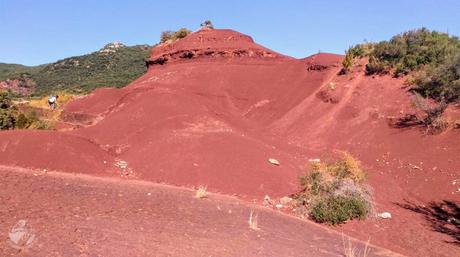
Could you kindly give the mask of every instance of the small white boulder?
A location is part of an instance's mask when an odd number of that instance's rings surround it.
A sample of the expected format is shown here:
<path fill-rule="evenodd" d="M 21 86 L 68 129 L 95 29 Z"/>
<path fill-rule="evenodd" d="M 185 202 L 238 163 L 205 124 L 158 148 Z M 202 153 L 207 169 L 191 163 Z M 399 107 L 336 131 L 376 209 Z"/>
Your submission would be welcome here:
<path fill-rule="evenodd" d="M 278 166 L 280 165 L 280 162 L 277 160 L 273 158 L 269 158 L 268 161 L 272 164 Z"/>
<path fill-rule="evenodd" d="M 392 217 L 391 213 L 387 212 L 382 212 L 384 213 L 380 213 L 379 212 L 378 217 L 384 219 L 388 219 L 392 218 Z"/>

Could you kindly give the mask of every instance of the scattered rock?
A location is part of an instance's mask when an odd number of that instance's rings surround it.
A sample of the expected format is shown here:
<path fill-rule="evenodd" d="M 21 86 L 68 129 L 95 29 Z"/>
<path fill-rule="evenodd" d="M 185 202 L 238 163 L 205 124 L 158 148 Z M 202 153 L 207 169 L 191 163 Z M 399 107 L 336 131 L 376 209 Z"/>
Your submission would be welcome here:
<path fill-rule="evenodd" d="M 291 203 L 293 199 L 289 197 L 285 196 L 286 197 L 283 197 L 279 200 L 280 204 L 285 205 L 287 205 Z"/>
<path fill-rule="evenodd" d="M 384 213 L 380 213 L 379 212 L 378 217 L 384 219 L 388 219 L 392 218 L 392 217 L 391 213 L 387 212 L 382 212 Z"/>
<path fill-rule="evenodd" d="M 278 166 L 280 165 L 280 162 L 277 160 L 273 158 L 269 158 L 268 161 L 272 164 Z"/>

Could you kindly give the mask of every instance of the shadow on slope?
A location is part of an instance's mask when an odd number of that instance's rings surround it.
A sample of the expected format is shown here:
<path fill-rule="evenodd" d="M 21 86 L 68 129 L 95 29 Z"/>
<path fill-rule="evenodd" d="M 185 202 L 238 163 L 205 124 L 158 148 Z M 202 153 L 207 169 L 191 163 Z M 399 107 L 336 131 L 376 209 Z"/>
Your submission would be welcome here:
<path fill-rule="evenodd" d="M 460 207 L 457 203 L 448 200 L 444 200 L 440 202 L 430 202 L 427 206 L 423 205 L 419 205 L 409 202 L 404 203 L 406 204 L 397 203 L 395 204 L 405 209 L 419 214 L 423 216 L 430 224 L 433 230 L 437 232 L 445 234 L 452 237 L 453 241 L 447 241 L 448 243 L 452 243 L 460 246 Z"/>

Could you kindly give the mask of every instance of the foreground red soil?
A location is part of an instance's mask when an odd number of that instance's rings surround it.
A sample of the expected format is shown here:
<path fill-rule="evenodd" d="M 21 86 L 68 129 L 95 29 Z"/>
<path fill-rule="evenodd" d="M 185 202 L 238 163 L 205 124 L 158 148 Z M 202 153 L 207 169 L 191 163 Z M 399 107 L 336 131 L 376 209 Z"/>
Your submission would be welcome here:
<path fill-rule="evenodd" d="M 246 200 L 260 202 L 266 194 L 275 199 L 298 191 L 298 176 L 305 172 L 304 166 L 313 158 L 332 159 L 336 150 L 349 151 L 360 160 L 369 174 L 369 182 L 374 189 L 375 213 L 387 211 L 392 213 L 392 219 L 382 220 L 371 218 L 365 222 L 352 222 L 336 228 L 361 239 L 409 256 L 454 256 L 460 253 L 458 245 L 458 207 L 460 203 L 460 131 L 451 129 L 437 135 L 427 135 L 422 128 L 416 127 L 402 129 L 392 127 L 388 124 L 396 118 L 415 111 L 403 80 L 385 76 L 364 76 L 364 62 L 358 64 L 349 75 L 338 76 L 342 56 L 331 54 L 319 54 L 303 59 L 295 59 L 279 54 L 254 43 L 250 37 L 230 30 L 203 30 L 195 33 L 170 45 L 163 45 L 154 49 L 148 63 L 148 72 L 123 89 L 99 89 L 87 97 L 76 100 L 65 107 L 60 131 L 17 131 L 0 133 L 0 164 L 4 165 L 78 173 L 108 177 L 120 177 L 185 186 L 207 185 L 209 191 L 238 196 Z M 458 107 L 451 107 L 452 119 L 460 118 Z M 280 162 L 279 166 L 269 163 L 268 158 L 274 158 Z"/>
<path fill-rule="evenodd" d="M 11 169 L 3 167 L 0 179 L 0 199 L 2 203 L 0 210 L 0 230 L 4 239 L 0 241 L 0 256 L 96 256 L 288 256 L 342 256 L 349 239 L 335 232 L 323 228 L 315 224 L 302 221 L 279 213 L 242 202 L 234 198 L 216 195 L 203 199 L 194 199 L 194 192 L 190 190 L 149 183 L 115 179 L 103 179 L 92 177 Z M 20 219 L 26 221 L 28 233 L 34 235 L 29 244 L 21 249 L 9 239 L 8 235 Z M 391 252 L 370 246 L 370 256 L 399 256 Z M 248 219 L 252 209 L 258 217 L 258 230 L 249 230 Z M 354 241 L 350 241 L 356 251 L 362 251 L 365 243 Z"/>

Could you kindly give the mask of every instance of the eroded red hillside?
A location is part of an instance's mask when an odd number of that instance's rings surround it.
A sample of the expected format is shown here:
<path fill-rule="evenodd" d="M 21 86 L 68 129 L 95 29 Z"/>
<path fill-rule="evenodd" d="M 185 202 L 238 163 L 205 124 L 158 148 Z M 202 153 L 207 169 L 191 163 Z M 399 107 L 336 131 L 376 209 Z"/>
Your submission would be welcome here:
<path fill-rule="evenodd" d="M 401 206 L 407 203 L 420 205 L 447 200 L 459 204 L 458 181 L 460 174 L 460 163 L 457 159 L 460 152 L 459 132 L 452 130 L 433 136 L 424 135 L 419 128 L 397 129 L 388 125 L 390 119 L 411 112 L 410 95 L 403 86 L 403 80 L 385 76 L 370 77 L 364 75 L 362 63 L 348 75 L 338 76 L 342 55 L 320 54 L 303 59 L 296 59 L 284 56 L 258 45 L 248 36 L 229 30 L 201 30 L 171 44 L 155 47 L 148 61 L 149 68 L 147 73 L 123 89 L 102 89 L 67 105 L 63 117 L 66 123 L 79 129 L 62 132 L 34 132 L 17 131 L 0 134 L 0 164 L 75 172 L 83 172 L 128 177 L 183 186 L 206 185 L 211 191 L 240 196 L 261 201 L 265 195 L 279 197 L 295 193 L 298 187 L 298 176 L 304 172 L 303 168 L 310 158 L 330 158 L 334 150 L 348 150 L 361 160 L 368 171 L 370 184 L 373 186 L 377 212 L 391 211 L 393 219 L 350 223 L 340 228 L 356 236 L 401 253 L 413 256 L 451 256 L 460 250 L 455 246 L 444 242 L 453 239 L 449 235 L 434 231 L 424 216 Z M 269 163 L 268 158 L 276 158 L 280 163 L 279 167 Z M 84 171 L 77 168 L 83 162 Z"/>

